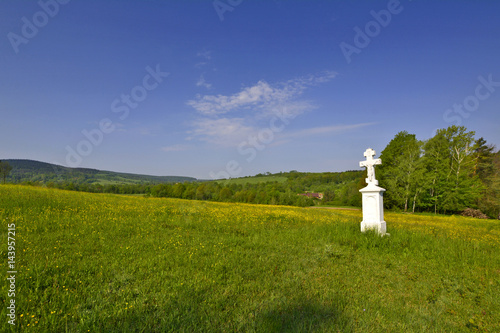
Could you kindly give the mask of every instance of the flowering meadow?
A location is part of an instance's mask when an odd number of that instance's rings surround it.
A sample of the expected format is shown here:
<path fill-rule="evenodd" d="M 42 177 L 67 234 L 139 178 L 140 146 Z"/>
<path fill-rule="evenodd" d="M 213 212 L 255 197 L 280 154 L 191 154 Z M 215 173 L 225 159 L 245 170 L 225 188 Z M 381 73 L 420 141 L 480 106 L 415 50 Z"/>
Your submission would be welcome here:
<path fill-rule="evenodd" d="M 5 332 L 427 332 L 500 332 L 500 222 L 496 220 L 479 220 L 463 217 L 385 213 L 389 237 L 360 232 L 361 211 L 355 211 L 225 203 L 84 193 L 23 186 L 4 185 L 0 187 L 1 252 L 0 271 L 7 278 L 15 262 L 15 284 L 3 277 L 0 287 L 0 331 Z M 8 229 L 15 224 L 15 249 L 8 247 Z M 15 304 L 15 319 L 9 323 L 9 304 Z"/>

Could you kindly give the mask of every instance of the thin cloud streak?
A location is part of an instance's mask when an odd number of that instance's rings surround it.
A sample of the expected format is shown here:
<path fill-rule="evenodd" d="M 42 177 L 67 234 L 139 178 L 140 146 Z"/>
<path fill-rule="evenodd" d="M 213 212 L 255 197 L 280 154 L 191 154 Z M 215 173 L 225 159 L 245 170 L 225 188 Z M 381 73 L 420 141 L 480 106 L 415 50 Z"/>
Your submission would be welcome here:
<path fill-rule="evenodd" d="M 370 123 L 363 123 L 347 125 L 338 125 L 317 127 L 309 128 L 301 130 L 295 132 L 287 133 L 282 135 L 283 138 L 294 138 L 311 136 L 325 134 L 336 134 L 343 133 L 347 131 L 356 129 L 377 124 L 375 121 Z"/>
<path fill-rule="evenodd" d="M 245 119 L 241 118 L 223 118 L 217 119 L 205 118 L 201 118 L 193 123 L 194 129 L 187 133 L 191 135 L 186 139 L 191 140 L 197 137 L 202 141 L 217 145 L 229 147 L 237 145 L 243 140 L 247 140 L 248 136 L 256 134 L 256 129 L 253 127 L 245 124 Z"/>
<path fill-rule="evenodd" d="M 200 87 L 201 86 L 207 88 L 205 89 L 210 89 L 212 86 L 212 84 L 208 83 L 205 78 L 203 74 L 202 74 L 196 83 L 196 86 Z"/>
<path fill-rule="evenodd" d="M 162 151 L 165 152 L 175 152 L 188 150 L 192 147 L 188 145 L 179 144 L 175 144 L 177 145 L 166 146 L 161 148 Z"/>

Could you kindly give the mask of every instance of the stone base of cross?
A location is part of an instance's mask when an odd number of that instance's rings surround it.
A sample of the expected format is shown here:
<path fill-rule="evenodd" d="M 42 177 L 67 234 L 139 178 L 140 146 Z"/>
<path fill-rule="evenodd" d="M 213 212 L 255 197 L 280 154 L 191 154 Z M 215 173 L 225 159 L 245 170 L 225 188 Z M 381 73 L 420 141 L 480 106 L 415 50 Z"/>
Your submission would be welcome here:
<path fill-rule="evenodd" d="M 385 189 L 382 188 L 375 185 L 369 185 L 359 191 L 362 193 L 362 204 L 363 220 L 361 223 L 361 232 L 365 232 L 367 230 L 374 230 L 378 233 L 382 235 L 386 234 L 386 223 L 384 220 L 383 195 Z"/>
<path fill-rule="evenodd" d="M 384 220 L 383 194 L 386 190 L 378 186 L 378 182 L 375 177 L 374 165 L 378 165 L 383 162 L 379 159 L 372 159 L 376 152 L 370 148 L 365 151 L 364 155 L 368 160 L 360 162 L 360 167 L 367 167 L 367 179 L 366 177 L 367 186 L 359 191 L 362 193 L 362 204 L 363 220 L 361 223 L 361 231 L 364 232 L 368 230 L 374 230 L 381 235 L 386 235 L 386 223 Z"/>

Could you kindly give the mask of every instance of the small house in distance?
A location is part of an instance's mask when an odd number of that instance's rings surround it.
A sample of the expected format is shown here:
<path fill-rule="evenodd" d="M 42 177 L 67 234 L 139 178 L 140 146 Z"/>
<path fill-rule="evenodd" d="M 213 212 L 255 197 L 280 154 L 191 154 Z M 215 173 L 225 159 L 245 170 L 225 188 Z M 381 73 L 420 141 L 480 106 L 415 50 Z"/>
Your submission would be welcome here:
<path fill-rule="evenodd" d="M 311 198 L 315 198 L 321 200 L 323 199 L 323 193 L 313 193 L 307 192 L 305 193 L 301 193 L 297 195 L 299 195 L 306 196 Z"/>

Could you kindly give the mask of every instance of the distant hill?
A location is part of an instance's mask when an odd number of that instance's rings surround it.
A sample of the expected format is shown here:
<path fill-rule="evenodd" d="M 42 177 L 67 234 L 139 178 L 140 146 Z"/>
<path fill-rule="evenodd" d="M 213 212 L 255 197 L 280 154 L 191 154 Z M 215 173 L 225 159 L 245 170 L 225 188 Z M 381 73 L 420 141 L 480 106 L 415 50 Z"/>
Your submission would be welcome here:
<path fill-rule="evenodd" d="M 85 168 L 71 168 L 43 162 L 31 160 L 17 159 L 7 159 L 2 161 L 8 162 L 12 166 L 12 170 L 6 180 L 12 183 L 35 182 L 49 183 L 50 182 L 72 182 L 76 184 L 100 184 L 104 185 L 113 184 L 138 184 L 151 183 L 155 184 L 164 183 L 190 182 L 198 180 L 196 178 L 177 176 L 155 176 L 126 173 L 122 173 Z"/>

